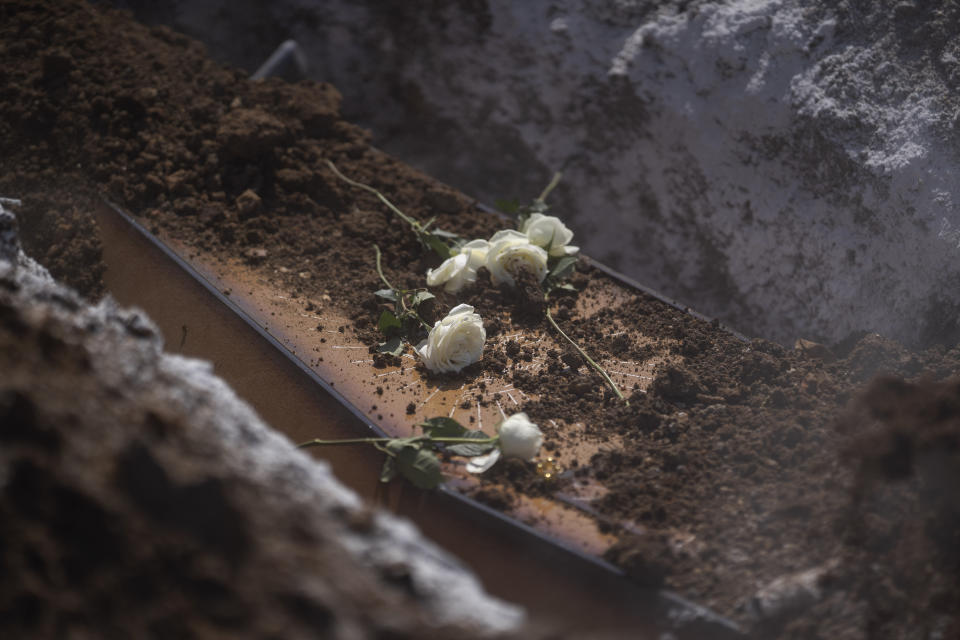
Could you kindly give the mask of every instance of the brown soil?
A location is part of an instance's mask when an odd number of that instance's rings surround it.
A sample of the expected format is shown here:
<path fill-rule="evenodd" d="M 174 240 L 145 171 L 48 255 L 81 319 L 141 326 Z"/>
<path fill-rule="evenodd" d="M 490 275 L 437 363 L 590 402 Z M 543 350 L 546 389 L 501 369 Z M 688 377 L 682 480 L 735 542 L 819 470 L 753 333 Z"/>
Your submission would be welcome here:
<path fill-rule="evenodd" d="M 772 636 L 803 638 L 957 637 L 960 598 L 956 483 L 958 387 L 939 382 L 957 373 L 960 349 L 939 347 L 918 355 L 876 335 L 856 336 L 832 348 L 806 343 L 792 349 L 762 340 L 744 341 L 714 323 L 703 322 L 644 293 L 626 293 L 624 303 L 581 312 L 609 278 L 582 260 L 573 281 L 579 292 L 560 297 L 552 308 L 559 322 L 594 358 L 644 363 L 656 352 L 670 354 L 650 384 L 628 389 L 629 408 L 612 396 L 573 351 L 508 342 L 465 375 L 504 371 L 516 388 L 541 396 L 520 404 L 544 429 L 550 451 L 576 446 L 580 435 L 550 425 L 558 416 L 613 444 L 570 465 L 556 482 L 547 482 L 522 463 L 496 465 L 475 497 L 507 510 L 517 492 L 561 499 L 570 488 L 588 482 L 604 487 L 604 494 L 589 504 L 590 514 L 619 541 L 606 556 L 645 584 L 662 584 Z M 373 243 L 382 247 L 387 278 L 400 287 L 423 286 L 425 270 L 439 262 L 422 249 L 409 229 L 374 198 L 337 180 L 321 163 L 328 158 L 350 177 L 378 188 L 408 214 L 469 238 L 487 237 L 504 224 L 461 195 L 372 148 L 366 132 L 338 118 L 338 92 L 326 84 L 251 81 L 206 59 L 199 45 L 164 28 L 148 29 L 117 13 L 70 1 L 0 1 L 0 195 L 25 199 L 21 215 L 28 249 L 62 278 L 98 294 L 96 229 L 84 212 L 100 193 L 138 215 L 154 231 L 190 244 L 200 254 L 240 256 L 303 301 L 304 309 L 322 299 L 354 319 L 346 330 L 369 345 L 377 340 Z M 484 278 L 456 298 L 438 292 L 438 310 L 463 301 L 478 307 L 491 337 L 532 326 L 546 328 L 541 314 L 521 295 L 494 287 Z M 807 589 L 782 587 L 807 569 L 816 571 Z M 515 365 L 536 360 L 545 364 L 534 374 Z M 863 389 L 878 371 L 895 376 Z"/>

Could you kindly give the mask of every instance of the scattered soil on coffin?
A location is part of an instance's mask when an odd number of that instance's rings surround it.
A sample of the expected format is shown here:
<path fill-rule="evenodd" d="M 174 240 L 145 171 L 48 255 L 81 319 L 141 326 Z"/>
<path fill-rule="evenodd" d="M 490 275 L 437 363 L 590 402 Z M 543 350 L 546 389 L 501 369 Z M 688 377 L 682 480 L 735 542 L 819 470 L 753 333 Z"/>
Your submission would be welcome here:
<path fill-rule="evenodd" d="M 580 312 L 609 280 L 582 261 L 572 281 L 577 290 L 551 300 L 551 310 L 562 327 L 597 360 L 643 362 L 665 352 L 647 389 L 624 384 L 629 406 L 617 400 L 574 350 L 513 343 L 491 349 L 470 375 L 503 372 L 518 389 L 541 396 L 518 403 L 545 431 L 549 453 L 576 444 L 581 435 L 551 425 L 556 418 L 615 443 L 572 465 L 553 484 L 540 479 L 527 464 L 497 465 L 477 497 L 505 509 L 518 492 L 547 497 L 581 480 L 600 483 L 605 492 L 590 504 L 602 529 L 618 537 L 609 557 L 645 583 L 660 583 L 748 624 L 755 621 L 757 587 L 812 568 L 831 567 L 822 590 L 802 606 L 782 606 L 756 624 L 781 637 L 901 638 L 920 628 L 947 637 L 956 630 L 956 504 L 948 501 L 957 479 L 947 473 L 956 455 L 953 406 L 958 388 L 942 381 L 960 370 L 960 350 L 939 348 L 918 355 L 871 333 L 830 348 L 808 343 L 795 350 L 760 340 L 746 341 L 639 292 L 626 294 L 623 303 Z M 332 159 L 346 175 L 380 189 L 406 213 L 468 238 L 488 237 L 505 223 L 478 210 L 469 199 L 370 147 L 368 133 L 340 119 L 336 89 L 317 83 L 255 82 L 209 61 L 199 45 L 169 30 L 135 25 L 126 15 L 71 1 L 0 2 L 0 195 L 22 198 L 21 221 L 28 251 L 91 296 L 100 293 L 97 230 L 86 213 L 101 193 L 140 217 L 149 228 L 190 243 L 198 253 L 243 258 L 304 303 L 337 307 L 355 319 L 345 330 L 368 345 L 379 339 L 374 325 L 380 306 L 370 293 L 382 286 L 373 268 L 373 243 L 382 247 L 386 275 L 397 287 L 423 287 L 425 271 L 440 262 L 420 246 L 407 227 L 372 196 L 338 181 L 322 162 Z M 476 283 L 456 296 L 437 291 L 438 311 L 464 301 L 478 308 L 491 337 L 546 324 L 527 298 L 492 285 L 483 272 Z M 904 381 L 878 383 L 861 396 L 862 388 L 880 371 Z M 535 374 L 519 367 L 534 360 L 544 364 Z M 842 413 L 853 397 L 859 415 Z"/>

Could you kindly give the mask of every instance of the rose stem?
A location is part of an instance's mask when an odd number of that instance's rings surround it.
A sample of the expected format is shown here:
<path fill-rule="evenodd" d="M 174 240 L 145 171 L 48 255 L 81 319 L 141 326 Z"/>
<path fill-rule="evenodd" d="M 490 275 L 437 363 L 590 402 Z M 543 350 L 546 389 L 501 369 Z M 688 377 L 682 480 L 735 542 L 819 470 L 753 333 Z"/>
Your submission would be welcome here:
<path fill-rule="evenodd" d="M 340 172 L 331 160 L 325 160 L 326 164 L 337 177 L 350 185 L 367 191 L 373 194 L 385 204 L 388 208 L 399 216 L 418 232 L 423 231 L 423 226 L 416 220 L 406 215 L 376 189 L 365 184 L 350 179 Z"/>
<path fill-rule="evenodd" d="M 400 293 L 400 290 L 396 289 L 386 278 L 382 270 L 381 261 L 381 252 L 377 244 L 373 245 L 375 252 L 375 262 L 377 271 L 379 276 L 384 283 L 388 288 L 396 293 Z"/>
<path fill-rule="evenodd" d="M 424 225 L 404 213 L 397 207 L 378 190 L 368 185 L 352 180 L 341 173 L 331 160 L 325 160 L 326 164 L 335 176 L 354 187 L 362 189 L 374 195 L 393 212 L 410 225 L 413 230 L 425 245 L 434 250 L 442 259 L 450 258 L 450 250 L 448 246 L 430 232 L 426 230 L 433 220 Z"/>
<path fill-rule="evenodd" d="M 382 270 L 381 261 L 381 252 L 378 246 L 374 243 L 376 268 L 379 276 L 389 289 L 390 289 L 397 295 L 401 305 L 405 312 L 412 314 L 420 323 L 428 331 L 432 328 L 421 318 L 416 310 L 408 308 L 404 299 L 407 290 L 400 290 L 395 288 L 386 278 Z"/>
<path fill-rule="evenodd" d="M 560 328 L 553 318 L 548 305 L 546 306 L 546 318 L 550 323 L 580 354 L 605 380 L 610 387 L 625 404 L 629 407 L 629 402 L 623 395 L 617 386 L 602 367 L 596 362 L 572 339 Z"/>
<path fill-rule="evenodd" d="M 551 180 L 540 195 L 536 200 L 545 204 L 546 199 L 554 188 L 558 185 L 562 177 L 562 172 L 556 172 L 553 176 Z"/>
<path fill-rule="evenodd" d="M 629 402 L 622 394 L 617 386 L 602 367 L 596 362 L 572 339 L 561 329 L 554 319 L 547 304 L 546 309 L 546 318 L 550 323 L 580 354 L 604 379 L 620 400 L 621 399 L 629 407 Z M 553 176 L 551 180 L 537 199 L 537 201 L 545 203 L 546 199 L 554 188 L 558 185 L 562 177 L 562 172 L 556 172 Z M 548 294 L 544 296 L 544 303 L 548 302 Z"/>

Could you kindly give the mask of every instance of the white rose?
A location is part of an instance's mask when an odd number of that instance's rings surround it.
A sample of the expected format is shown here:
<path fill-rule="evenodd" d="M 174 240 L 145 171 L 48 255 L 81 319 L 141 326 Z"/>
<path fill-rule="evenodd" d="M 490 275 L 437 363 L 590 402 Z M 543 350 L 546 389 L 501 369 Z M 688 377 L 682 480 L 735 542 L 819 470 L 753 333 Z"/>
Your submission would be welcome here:
<path fill-rule="evenodd" d="M 573 233 L 559 218 L 538 213 L 533 213 L 525 221 L 520 230 L 526 234 L 531 243 L 545 249 L 551 257 L 560 257 L 567 255 L 575 255 L 580 249 L 575 246 L 567 246 L 573 238 Z"/>
<path fill-rule="evenodd" d="M 436 269 L 430 269 L 427 273 L 427 284 L 432 287 L 442 285 L 447 292 L 457 292 L 467 284 L 476 281 L 477 269 L 485 263 L 489 243 L 484 240 L 473 240 L 460 247 L 458 254 L 447 259 Z"/>
<path fill-rule="evenodd" d="M 524 412 L 519 412 L 502 421 L 498 427 L 500 448 L 505 458 L 518 458 L 529 460 L 535 457 L 539 451 L 543 441 L 542 433 L 536 424 L 532 423 Z"/>
<path fill-rule="evenodd" d="M 436 322 L 426 338 L 415 349 L 430 372 L 456 372 L 481 359 L 486 334 L 480 317 L 471 305 L 461 304 L 452 309 L 445 318 Z"/>
<path fill-rule="evenodd" d="M 470 273 L 468 266 L 469 262 L 469 254 L 458 254 L 447 259 L 436 269 L 427 269 L 427 285 L 433 287 L 443 284 L 446 291 L 455 292 L 462 288 L 466 283 L 475 280 L 477 272 Z"/>
<path fill-rule="evenodd" d="M 524 268 L 530 271 L 536 278 L 538 282 L 542 282 L 546 276 L 548 255 L 545 250 L 531 243 L 525 234 L 515 230 L 500 230 L 489 240 L 489 247 L 486 258 L 486 265 L 491 274 L 491 278 L 495 284 L 506 283 L 510 286 L 515 286 L 515 276 Z"/>

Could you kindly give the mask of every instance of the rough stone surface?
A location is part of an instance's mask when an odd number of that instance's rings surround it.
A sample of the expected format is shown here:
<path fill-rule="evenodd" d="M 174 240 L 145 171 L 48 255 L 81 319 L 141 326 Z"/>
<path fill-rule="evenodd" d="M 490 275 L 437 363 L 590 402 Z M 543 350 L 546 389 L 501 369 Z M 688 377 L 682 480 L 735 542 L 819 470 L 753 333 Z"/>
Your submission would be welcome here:
<path fill-rule="evenodd" d="M 424 539 L 411 524 L 370 508 L 333 478 L 327 466 L 296 450 L 288 440 L 268 428 L 202 361 L 164 354 L 158 330 L 140 311 L 120 309 L 108 298 L 94 307 L 52 280 L 43 268 L 17 250 L 14 219 L 0 204 L 0 571 L 0 637 L 260 638 L 457 638 L 489 637 L 514 631 L 524 622 L 522 610 L 486 596 L 477 580 L 454 559 Z"/>
<path fill-rule="evenodd" d="M 207 1 L 148 3 L 141 16 L 168 21 L 207 42 L 214 55 L 254 69 L 281 40 L 293 36 L 303 45 L 316 76 L 332 82 L 345 94 L 344 113 L 373 127 L 379 145 L 484 200 L 537 194 L 553 169 L 564 170 L 566 182 L 555 198 L 556 212 L 570 219 L 585 251 L 705 313 L 716 315 L 745 331 L 791 343 L 798 336 L 835 342 L 855 330 L 876 331 L 908 343 L 952 342 L 958 337 L 960 216 L 956 210 L 960 55 L 957 4 L 913 1 L 731 0 L 724 2 L 635 0 L 469 1 L 442 3 L 284 1 L 265 4 Z"/>

